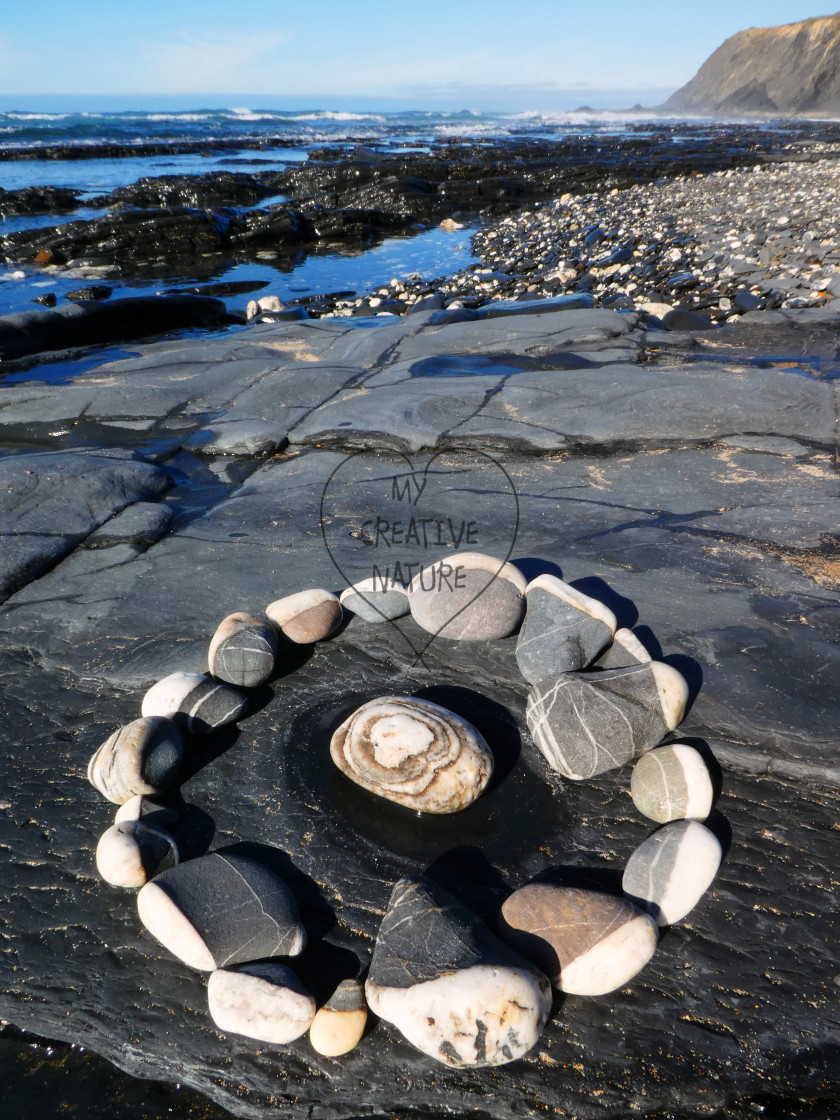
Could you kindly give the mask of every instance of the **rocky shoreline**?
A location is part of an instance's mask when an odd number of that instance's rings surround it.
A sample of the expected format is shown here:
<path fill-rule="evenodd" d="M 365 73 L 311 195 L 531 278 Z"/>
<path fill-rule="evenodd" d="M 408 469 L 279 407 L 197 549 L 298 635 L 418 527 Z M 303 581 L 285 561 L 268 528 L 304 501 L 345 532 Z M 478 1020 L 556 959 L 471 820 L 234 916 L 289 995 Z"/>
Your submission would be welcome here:
<path fill-rule="evenodd" d="M 579 294 L 582 305 L 644 311 L 660 319 L 671 312 L 668 322 L 674 329 L 702 329 L 752 310 L 827 306 L 840 309 L 840 250 L 833 208 L 826 205 L 837 189 L 839 148 L 817 163 L 762 164 L 751 168 L 684 176 L 623 189 L 611 188 L 585 194 L 570 194 L 480 227 L 472 241 L 481 262 L 437 283 L 397 281 L 364 299 L 337 302 L 335 314 L 404 313 L 417 304 L 424 310 L 436 295 L 440 307 L 482 308 L 497 300 L 540 300 Z"/>
<path fill-rule="evenodd" d="M 247 306 L 248 318 L 394 315 L 445 308 L 476 310 L 498 300 L 574 299 L 573 306 L 645 311 L 673 328 L 700 328 L 758 308 L 822 306 L 840 296 L 840 264 L 830 206 L 840 144 L 822 129 L 807 135 L 721 129 L 712 139 L 689 131 L 679 153 L 668 130 L 603 147 L 597 137 L 568 142 L 438 143 L 431 152 L 401 154 L 366 148 L 315 150 L 307 163 L 282 171 L 230 172 L 145 179 L 83 203 L 110 212 L 60 225 L 13 231 L 0 237 L 0 254 L 9 266 L 38 271 L 44 279 L 87 285 L 64 298 L 99 301 L 124 283 L 165 281 L 167 276 L 224 275 L 225 268 L 248 261 L 283 269 L 310 253 L 371 246 L 392 235 L 410 236 L 437 224 L 471 241 L 480 261 L 450 276 L 396 278 L 369 293 L 326 292 Z M 7 214 L 34 213 L 65 205 L 56 187 L 7 192 L 0 204 Z M 180 285 L 175 292 L 232 296 L 248 282 Z M 81 345 L 100 341 L 94 316 L 86 338 L 81 308 L 73 337 Z M 0 323 L 11 332 L 5 360 L 33 351 L 15 345 L 16 320 L 7 316 Z M 128 341 L 149 332 L 126 321 L 121 338 Z M 260 199 L 280 195 L 288 200 L 260 207 Z M 55 306 L 51 292 L 36 301 Z M 227 306 L 233 318 L 247 308 Z"/>

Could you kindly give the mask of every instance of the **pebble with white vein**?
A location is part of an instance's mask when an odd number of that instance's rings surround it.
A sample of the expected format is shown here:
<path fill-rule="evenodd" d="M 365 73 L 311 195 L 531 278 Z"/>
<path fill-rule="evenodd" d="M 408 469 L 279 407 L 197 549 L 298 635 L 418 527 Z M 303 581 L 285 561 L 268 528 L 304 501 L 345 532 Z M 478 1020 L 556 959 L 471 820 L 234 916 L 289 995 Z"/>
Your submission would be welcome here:
<path fill-rule="evenodd" d="M 306 939 L 295 898 L 285 881 L 268 867 L 246 856 L 228 850 L 213 853 L 188 861 L 164 872 L 142 888 L 137 897 L 139 915 L 146 928 L 174 955 L 195 969 L 210 971 L 233 964 L 274 956 L 294 956 L 303 951 Z"/>
<path fill-rule="evenodd" d="M 207 675 L 187 672 L 176 672 L 157 682 L 144 696 L 141 709 L 143 716 L 161 716 L 173 720 L 191 734 L 205 734 L 235 721 L 243 716 L 248 707 L 248 698 L 229 685 L 214 680 Z"/>
<path fill-rule="evenodd" d="M 585 668 L 612 641 L 617 625 L 614 613 L 600 601 L 584 594 L 555 576 L 544 574 L 531 581 L 526 588 L 526 616 L 517 640 L 516 659 L 522 676 L 532 684 L 551 676 Z"/>
<path fill-rule="evenodd" d="M 627 864 L 622 881 L 623 890 L 628 898 L 651 914 L 659 926 L 666 926 L 678 922 L 696 906 L 714 879 L 722 858 L 722 847 L 715 835 L 703 825 L 695 821 L 682 820 L 668 823 L 650 836 L 633 852 Z"/>
<path fill-rule="evenodd" d="M 268 619 L 244 612 L 236 612 L 226 617 L 220 624 L 211 641 L 208 654 L 209 672 L 218 680 L 244 688 L 254 688 L 268 680 L 274 669 L 278 643 L 277 629 Z"/>
<path fill-rule="evenodd" d="M 623 668 L 586 673 L 569 673 L 541 681 L 530 690 L 526 710 L 527 723 L 536 744 L 552 768 L 567 778 L 580 780 L 620 767 L 659 743 L 667 732 L 674 729 L 683 717 L 689 692 L 685 680 L 675 669 L 660 661 Z"/>

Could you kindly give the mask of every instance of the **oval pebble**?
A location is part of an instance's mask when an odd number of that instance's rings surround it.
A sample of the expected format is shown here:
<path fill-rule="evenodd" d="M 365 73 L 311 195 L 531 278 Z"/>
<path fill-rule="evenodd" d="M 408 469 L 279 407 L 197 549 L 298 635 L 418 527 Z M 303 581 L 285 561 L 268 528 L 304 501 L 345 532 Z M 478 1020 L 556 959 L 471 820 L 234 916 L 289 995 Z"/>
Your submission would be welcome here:
<path fill-rule="evenodd" d="M 357 980 L 347 980 L 342 982 L 324 1006 L 317 1011 L 310 1028 L 310 1042 L 316 1052 L 324 1056 L 336 1057 L 347 1053 L 356 1047 L 363 1036 L 368 1017 L 367 1006 L 362 985 Z"/>
<path fill-rule="evenodd" d="M 172 827 L 178 822 L 179 814 L 173 809 L 150 799 L 144 795 L 137 795 L 122 804 L 115 814 L 114 819 L 115 823 L 144 820 L 144 823 L 150 823 L 157 827 L 161 826 L 166 830 Z"/>
<path fill-rule="evenodd" d="M 163 792 L 174 782 L 179 770 L 183 753 L 183 742 L 179 730 L 170 719 L 144 714 L 144 718 L 135 720 L 114 732 L 95 752 L 88 765 L 87 776 L 91 784 L 109 800 L 117 804 L 123 804 L 136 796 Z"/>
<path fill-rule="evenodd" d="M 116 823 L 101 836 L 96 852 L 96 866 L 101 877 L 111 885 L 124 888 L 140 888 L 157 874 L 178 863 L 179 855 L 177 846 L 173 838 L 164 830 L 139 820 Z"/>
<path fill-rule="evenodd" d="M 409 600 L 407 590 L 401 584 L 375 576 L 361 581 L 347 588 L 341 593 L 340 600 L 342 606 L 367 622 L 376 623 L 393 620 L 409 614 Z"/>
<path fill-rule="evenodd" d="M 144 716 L 161 716 L 171 719 L 193 734 L 205 734 L 235 721 L 244 714 L 248 706 L 248 699 L 229 685 L 216 681 L 204 674 L 177 672 L 164 678 L 151 688 L 144 696 L 141 709 Z"/>
<path fill-rule="evenodd" d="M 266 609 L 265 614 L 282 632 L 286 638 L 298 644 L 309 644 L 329 638 L 341 626 L 343 611 L 339 599 L 329 591 L 322 589 L 310 589 L 275 600 Z"/>
<path fill-rule="evenodd" d="M 554 986 L 566 993 L 591 996 L 604 994 L 624 987 L 651 959 L 658 943 L 658 928 L 650 916 L 625 899 L 593 891 L 547 884 L 530 884 L 514 892 L 503 904 L 498 932 L 509 944 L 549 976 Z"/>
<path fill-rule="evenodd" d="M 275 961 L 245 964 L 235 969 L 218 969 L 208 979 L 208 1004 L 211 1017 L 220 1030 L 277 1045 L 287 1044 L 302 1036 L 310 1028 L 316 1009 L 315 1002 L 290 967 Z"/>
<path fill-rule="evenodd" d="M 229 684 L 245 688 L 254 688 L 268 680 L 274 669 L 278 643 L 277 629 L 268 619 L 244 612 L 237 612 L 228 616 L 222 621 L 214 634 L 209 647 L 208 662 L 209 672 L 217 679 Z"/>
<path fill-rule="evenodd" d="M 634 664 L 647 663 L 652 660 L 651 656 L 633 632 L 626 628 L 619 628 L 615 633 L 612 642 L 597 659 L 594 663 L 597 667 L 604 669 L 621 668 L 630 666 Z"/>
<path fill-rule="evenodd" d="M 632 854 L 625 869 L 622 886 L 626 896 L 652 916 L 659 926 L 671 925 L 679 921 L 689 913 L 702 897 L 715 877 L 722 858 L 721 845 L 713 833 L 697 821 L 679 820 L 665 825 L 645 840 Z"/>
<path fill-rule="evenodd" d="M 633 803 L 642 814 L 659 823 L 680 819 L 705 820 L 712 808 L 714 793 L 711 777 L 705 762 L 699 752 L 687 744 L 676 743 L 657 748 L 643 755 L 636 764 L 632 772 L 630 790 Z"/>
<path fill-rule="evenodd" d="M 441 814 L 461 811 L 477 799 L 493 774 L 493 757 L 483 737 L 466 721 L 439 705 L 412 697 L 385 697 L 369 701 L 354 712 L 333 734 L 330 747 L 332 760 L 349 778 L 371 792 L 420 812 Z"/>
<path fill-rule="evenodd" d="M 520 571 L 511 564 L 481 553 L 453 553 L 424 568 L 412 581 L 409 590 L 409 602 L 412 616 L 421 627 L 433 635 L 458 640 L 492 640 L 506 637 L 517 631 L 525 612 L 524 594 L 526 582 Z"/>

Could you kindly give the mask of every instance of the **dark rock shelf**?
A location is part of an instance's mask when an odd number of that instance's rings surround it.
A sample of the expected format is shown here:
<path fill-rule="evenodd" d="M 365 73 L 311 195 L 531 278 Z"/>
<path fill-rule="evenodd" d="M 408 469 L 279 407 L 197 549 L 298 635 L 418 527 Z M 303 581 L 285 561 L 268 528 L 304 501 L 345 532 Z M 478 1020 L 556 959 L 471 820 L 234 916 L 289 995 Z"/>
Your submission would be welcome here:
<path fill-rule="evenodd" d="M 2 920 L 0 1017 L 41 1036 L 83 1044 L 132 1074 L 196 1088 L 239 1116 L 332 1118 L 482 1114 L 503 1118 L 549 1113 L 591 1120 L 757 1114 L 826 1120 L 840 1101 L 832 892 L 837 864 L 840 593 L 837 526 L 836 381 L 745 361 L 761 357 L 763 312 L 719 331 L 716 362 L 692 336 L 671 334 L 669 346 L 633 312 L 560 311 L 457 323 L 432 311 L 400 319 L 265 324 L 212 340 L 138 345 L 139 357 L 104 363 L 63 385 L 25 382 L 0 389 L 2 527 L 50 540 L 50 563 L 17 569 L 0 612 L 2 778 L 0 848 L 7 902 Z M 140 926 L 133 897 L 99 881 L 92 853 L 113 812 L 83 778 L 89 755 L 117 726 L 138 715 L 141 690 L 172 670 L 203 671 L 208 641 L 221 617 L 314 585 L 337 590 L 371 568 L 361 523 L 372 515 L 397 516 L 390 479 L 414 467 L 430 479 L 428 511 L 475 522 L 480 550 L 517 560 L 529 577 L 548 570 L 605 601 L 647 646 L 687 674 L 694 700 L 679 735 L 719 760 L 723 791 L 710 823 L 729 849 L 708 896 L 665 936 L 651 964 L 621 992 L 559 1002 L 539 1043 L 523 1060 L 497 1069 L 457 1072 L 431 1063 L 380 1022 L 346 1059 L 319 1058 L 304 1039 L 281 1049 L 217 1033 L 206 1011 L 205 981 L 162 950 Z M 286 871 L 311 936 L 299 973 L 320 1001 L 336 981 L 365 967 L 394 881 L 421 872 L 486 918 L 531 877 L 578 867 L 589 881 L 614 890 L 630 854 L 651 830 L 629 800 L 629 768 L 576 784 L 549 773 L 523 722 L 527 687 L 516 669 L 513 638 L 489 644 L 432 640 L 409 619 L 377 627 L 353 617 L 337 637 L 299 656 L 255 695 L 254 715 L 194 748 L 181 792 L 215 849 L 240 842 Z M 361 702 L 386 693 L 423 695 L 474 722 L 498 756 L 489 791 L 462 814 L 427 820 L 352 785 L 328 760 L 330 732 Z M 837 317 L 829 312 L 781 311 L 767 318 L 769 345 L 792 335 L 831 366 Z M 184 517 L 158 480 L 190 451 L 221 484 Z M 444 550 L 378 550 L 377 560 L 431 561 Z M 12 492 L 19 480 L 42 481 L 28 507 Z M 176 506 L 176 517 L 148 518 L 155 500 Z M 413 368 L 440 359 L 443 376 Z M 120 470 L 135 480 L 115 499 Z M 59 532 L 69 510 L 79 527 Z"/>

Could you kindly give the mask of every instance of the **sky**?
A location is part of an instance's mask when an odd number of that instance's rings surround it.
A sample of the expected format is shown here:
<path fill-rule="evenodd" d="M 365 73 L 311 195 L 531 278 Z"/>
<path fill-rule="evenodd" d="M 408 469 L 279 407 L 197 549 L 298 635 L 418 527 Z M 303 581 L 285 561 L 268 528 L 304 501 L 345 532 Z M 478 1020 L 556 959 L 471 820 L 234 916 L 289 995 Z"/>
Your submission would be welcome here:
<path fill-rule="evenodd" d="M 245 5 L 229 0 L 146 0 L 130 4 L 112 0 L 37 0 L 32 5 L 15 0 L 0 0 L 0 110 L 12 109 L 34 95 L 76 98 L 94 94 L 165 104 L 167 98 L 188 99 L 203 106 L 228 105 L 233 94 L 244 104 L 288 101 L 291 108 L 317 101 L 386 107 L 497 108 L 548 108 L 570 99 L 590 103 L 589 90 L 609 102 L 608 91 L 672 91 L 687 81 L 711 52 L 728 36 L 749 26 L 773 26 L 831 12 L 802 0 L 704 0 L 690 5 L 667 0 L 428 0 L 417 3 L 370 0 L 272 0 L 267 4 Z"/>

